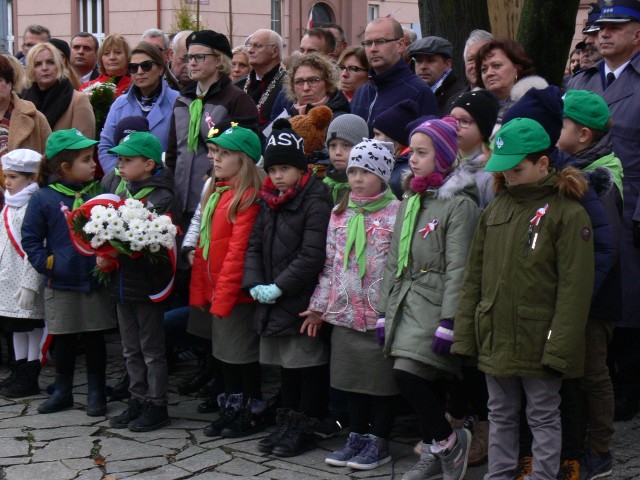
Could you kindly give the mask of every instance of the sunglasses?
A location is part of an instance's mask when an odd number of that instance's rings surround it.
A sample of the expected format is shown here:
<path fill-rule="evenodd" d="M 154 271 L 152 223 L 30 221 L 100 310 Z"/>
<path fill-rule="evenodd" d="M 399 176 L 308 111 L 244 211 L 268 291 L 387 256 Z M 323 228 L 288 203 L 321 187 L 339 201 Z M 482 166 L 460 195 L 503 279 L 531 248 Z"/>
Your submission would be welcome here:
<path fill-rule="evenodd" d="M 139 63 L 129 63 L 128 66 L 128 73 L 133 74 L 137 73 L 139 68 L 141 68 L 143 72 L 148 72 L 152 69 L 154 65 L 159 65 L 158 63 L 150 60 Z"/>

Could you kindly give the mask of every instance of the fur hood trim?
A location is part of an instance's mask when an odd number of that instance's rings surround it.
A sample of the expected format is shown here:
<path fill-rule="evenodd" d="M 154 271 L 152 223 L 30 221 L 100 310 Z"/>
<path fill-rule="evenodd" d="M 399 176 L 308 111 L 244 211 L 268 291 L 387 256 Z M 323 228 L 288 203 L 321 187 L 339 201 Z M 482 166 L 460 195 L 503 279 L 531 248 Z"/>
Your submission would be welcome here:
<path fill-rule="evenodd" d="M 607 167 L 596 167 L 595 169 L 591 170 L 582 171 L 588 182 L 594 189 L 599 197 L 606 195 L 614 187 L 614 175 Z"/>
<path fill-rule="evenodd" d="M 516 102 L 520 100 L 528 90 L 532 88 L 543 89 L 549 86 L 548 82 L 543 78 L 539 76 L 535 75 L 530 75 L 519 80 L 514 84 L 511 91 L 510 96 L 511 101 Z"/>
<path fill-rule="evenodd" d="M 567 167 L 556 173 L 555 185 L 560 195 L 578 200 L 582 199 L 589 188 L 589 186 L 582 171 L 574 167 Z M 507 189 L 504 175 L 499 171 L 494 174 L 494 190 L 497 195 L 503 192 Z"/>
<path fill-rule="evenodd" d="M 457 169 L 446 178 L 445 182 L 438 190 L 437 198 L 448 199 L 461 192 L 471 185 L 475 185 L 475 178 L 472 173 L 465 170 Z"/>

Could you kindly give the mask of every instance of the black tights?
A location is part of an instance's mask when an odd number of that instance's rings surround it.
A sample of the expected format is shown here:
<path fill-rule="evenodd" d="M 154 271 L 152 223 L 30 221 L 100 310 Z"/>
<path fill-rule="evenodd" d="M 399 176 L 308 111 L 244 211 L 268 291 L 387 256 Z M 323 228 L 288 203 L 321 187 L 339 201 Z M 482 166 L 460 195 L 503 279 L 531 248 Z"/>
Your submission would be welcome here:
<path fill-rule="evenodd" d="M 433 440 L 440 441 L 447 439 L 452 433 L 452 429 L 445 417 L 445 404 L 449 381 L 444 379 L 427 380 L 402 370 L 394 369 L 394 377 L 398 388 L 418 415 L 420 429 L 425 443 L 429 443 Z"/>
<path fill-rule="evenodd" d="M 104 339 L 103 331 L 98 331 L 94 332 L 89 332 L 66 334 L 54 334 L 55 346 L 54 356 L 56 364 L 56 374 L 73 375 L 75 370 L 76 356 L 76 346 L 81 340 L 84 346 L 87 370 L 88 374 L 99 374 L 104 375 L 106 370 L 106 347 Z"/>
<path fill-rule="evenodd" d="M 328 402 L 329 380 L 329 365 L 300 368 L 281 368 L 281 386 L 282 408 L 289 408 L 313 418 L 319 419 L 323 418 L 326 414 Z"/>
<path fill-rule="evenodd" d="M 468 414 L 477 415 L 480 421 L 486 421 L 488 418 L 488 395 L 485 374 L 479 370 L 476 366 L 462 366 L 462 378 L 454 377 L 451 381 L 449 394 L 448 411 L 455 419 L 464 419 Z"/>
<path fill-rule="evenodd" d="M 347 399 L 349 411 L 349 418 L 352 432 L 363 434 L 370 433 L 381 438 L 388 439 L 390 435 L 395 417 L 395 407 L 397 396 L 381 396 L 347 392 Z"/>
<path fill-rule="evenodd" d="M 233 394 L 242 392 L 245 399 L 262 399 L 261 388 L 261 372 L 259 362 L 254 362 L 243 364 L 233 364 L 221 361 L 226 394 Z"/>

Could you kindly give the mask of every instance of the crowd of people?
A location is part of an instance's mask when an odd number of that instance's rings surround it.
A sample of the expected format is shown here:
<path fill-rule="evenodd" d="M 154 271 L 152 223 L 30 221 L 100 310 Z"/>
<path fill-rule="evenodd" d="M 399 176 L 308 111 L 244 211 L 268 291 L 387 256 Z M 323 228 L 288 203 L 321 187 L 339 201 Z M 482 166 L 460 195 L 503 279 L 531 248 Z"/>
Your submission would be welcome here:
<path fill-rule="evenodd" d="M 168 377 L 179 358 L 198 358 L 198 370 L 179 387 L 180 393 L 204 395 L 199 413 L 219 412 L 204 435 L 237 439 L 276 425 L 257 445 L 262 452 L 291 458 L 315 447 L 315 439 L 349 431 L 343 447 L 325 457 L 328 465 L 368 471 L 392 461 L 389 441 L 397 414 L 417 415 L 417 461 L 402 480 L 463 479 L 468 466 L 488 462 L 487 479 L 595 479 L 611 475 L 614 421 L 634 418 L 640 406 L 639 300 L 640 238 L 638 141 L 640 0 L 613 0 L 592 8 L 562 90 L 539 76 L 521 44 L 478 29 L 469 33 L 462 59 L 454 58 L 452 42 L 434 35 L 418 39 L 391 17 L 369 22 L 359 45 L 349 46 L 339 23 L 306 30 L 297 50 L 285 58 L 283 40 L 277 32 L 260 28 L 234 49 L 224 34 L 210 30 L 177 32 L 172 38 L 156 28 L 146 31 L 133 48 L 121 34 L 108 35 L 101 44 L 89 33 L 76 34 L 69 45 L 38 24 L 26 28 L 21 58 L 0 54 L 0 150 L 4 191 L 0 243 L 0 326 L 10 337 L 11 373 L 0 382 L 0 394 L 13 399 L 38 394 L 40 365 L 52 361 L 56 377 L 38 411 L 45 415 L 73 407 L 74 370 L 81 345 L 87 362 L 88 416 L 106 416 L 108 398 L 129 398 L 126 410 L 109 418 L 111 428 L 147 432 L 169 425 Z M 177 229 L 176 249 L 158 248 L 136 256 L 122 249 L 88 251 L 77 245 L 73 211 L 107 198 L 131 212 L 137 200 L 156 215 L 169 215 Z M 126 373 L 116 387 L 107 387 L 105 333 L 119 329 Z M 262 396 L 261 364 L 280 367 L 280 389 L 276 399 Z M 466 78 L 454 74 L 459 59 Z"/>

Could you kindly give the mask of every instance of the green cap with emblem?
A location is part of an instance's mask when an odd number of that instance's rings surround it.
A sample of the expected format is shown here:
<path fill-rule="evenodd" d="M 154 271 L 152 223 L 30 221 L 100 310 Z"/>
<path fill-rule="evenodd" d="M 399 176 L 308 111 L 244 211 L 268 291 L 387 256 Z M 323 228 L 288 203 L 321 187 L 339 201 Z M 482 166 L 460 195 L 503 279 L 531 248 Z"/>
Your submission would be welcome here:
<path fill-rule="evenodd" d="M 53 132 L 48 138 L 46 143 L 45 152 L 47 158 L 50 159 L 59 153 L 64 150 L 80 150 L 98 144 L 98 141 L 87 138 L 79 130 L 72 128 L 73 129 L 60 130 Z"/>
<path fill-rule="evenodd" d="M 141 156 L 155 161 L 157 165 L 162 165 L 162 146 L 159 140 L 152 134 L 148 132 L 132 132 L 125 137 L 120 144 L 107 151 L 107 152 L 127 156 Z"/>
<path fill-rule="evenodd" d="M 250 130 L 239 126 L 233 121 L 230 127 L 216 137 L 207 139 L 206 142 L 215 144 L 232 151 L 241 151 L 247 154 L 256 164 L 260 159 L 262 152 L 261 143 L 257 134 Z M 214 134 L 219 132 L 213 130 Z"/>
<path fill-rule="evenodd" d="M 499 172 L 511 169 L 523 160 L 529 154 L 543 151 L 549 148 L 551 145 L 550 137 L 542 126 L 534 120 L 527 118 L 515 118 L 502 126 L 496 135 L 493 153 L 485 167 L 485 171 Z"/>
<path fill-rule="evenodd" d="M 580 124 L 593 129 L 605 132 L 609 130 L 607 124 L 611 115 L 610 110 L 605 100 L 599 95 L 591 91 L 583 90 L 568 90 L 564 97 L 564 107 L 563 112 L 564 116 Z"/>

